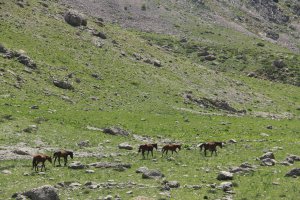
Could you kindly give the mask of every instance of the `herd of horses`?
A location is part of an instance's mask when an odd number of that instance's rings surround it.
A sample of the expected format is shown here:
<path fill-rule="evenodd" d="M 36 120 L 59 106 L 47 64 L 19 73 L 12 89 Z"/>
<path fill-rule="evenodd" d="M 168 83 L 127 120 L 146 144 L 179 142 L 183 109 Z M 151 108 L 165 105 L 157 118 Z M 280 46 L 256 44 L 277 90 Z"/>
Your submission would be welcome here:
<path fill-rule="evenodd" d="M 38 171 L 38 164 L 42 162 L 41 168 L 41 172 L 44 169 L 46 172 L 45 162 L 48 160 L 51 164 L 52 162 L 52 157 L 44 154 L 37 154 L 33 156 L 32 167 L 35 171 Z M 221 149 L 222 148 L 224 143 L 222 142 L 207 142 L 199 145 L 200 150 L 201 152 L 203 148 L 204 150 L 204 155 L 207 156 L 206 150 L 207 152 L 207 150 L 211 151 L 211 155 L 212 157 L 214 151 L 216 156 L 217 154 L 217 147 L 218 145 Z M 67 164 L 67 159 L 69 155 L 73 160 L 73 152 L 71 151 L 64 150 L 54 151 L 53 157 L 54 161 L 53 165 L 55 166 L 55 163 L 57 159 L 60 167 L 61 166 L 60 162 L 60 158 L 64 158 L 64 166 L 68 165 Z M 142 152 L 141 153 L 144 159 L 145 159 L 145 153 L 147 150 L 147 158 L 148 158 L 150 151 L 153 158 L 153 153 L 154 147 L 157 151 L 158 147 L 157 143 L 153 143 L 155 144 L 144 144 L 139 146 L 138 153 Z M 162 147 L 162 158 L 164 154 L 168 155 L 168 151 L 171 151 L 173 155 L 173 152 L 178 153 L 176 149 L 181 150 L 181 144 L 168 144 Z"/>

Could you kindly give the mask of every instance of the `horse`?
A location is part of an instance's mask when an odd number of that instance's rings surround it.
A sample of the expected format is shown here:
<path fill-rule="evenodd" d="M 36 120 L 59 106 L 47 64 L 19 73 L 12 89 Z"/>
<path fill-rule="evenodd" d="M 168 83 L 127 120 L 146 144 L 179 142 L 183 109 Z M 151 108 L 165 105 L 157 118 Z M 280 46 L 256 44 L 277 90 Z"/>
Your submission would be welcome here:
<path fill-rule="evenodd" d="M 155 144 L 154 144 L 148 144 L 140 145 L 139 148 L 138 153 L 141 152 L 142 152 L 143 158 L 145 158 L 145 154 L 144 156 L 145 151 L 148 151 L 147 155 L 147 159 L 150 151 L 153 158 L 153 150 L 155 147 L 156 151 L 158 147 L 156 142 Z"/>
<path fill-rule="evenodd" d="M 67 164 L 67 160 L 68 154 L 73 160 L 73 153 L 74 152 L 65 150 L 62 150 L 54 152 L 53 156 L 54 160 L 54 164 L 53 165 L 55 166 L 56 159 L 58 158 L 59 167 L 60 166 L 61 166 L 60 162 L 60 158 L 63 157 L 64 159 L 64 166 L 68 165 Z"/>
<path fill-rule="evenodd" d="M 216 156 L 217 156 L 217 148 L 215 147 L 219 146 L 221 149 L 223 146 L 223 142 L 206 142 L 208 143 L 203 143 L 199 146 L 200 148 L 200 150 L 201 152 L 204 147 L 204 154 L 206 157 L 206 150 L 207 150 L 211 151 L 211 155 L 212 157 L 214 151 Z"/>
<path fill-rule="evenodd" d="M 45 164 L 46 159 L 47 160 L 51 163 L 52 163 L 52 159 L 51 156 L 49 156 L 42 154 L 35 154 L 37 155 L 33 155 L 32 166 L 32 170 L 35 169 L 35 171 L 38 171 L 38 165 L 41 161 L 42 164 L 41 169 L 42 172 L 43 167 L 46 172 Z"/>
<path fill-rule="evenodd" d="M 169 150 L 172 151 L 172 155 L 174 151 L 177 153 L 179 153 L 175 150 L 178 148 L 178 150 L 181 150 L 181 144 L 169 144 L 165 145 L 162 149 L 162 157 L 165 151 L 166 152 L 166 156 Z"/>

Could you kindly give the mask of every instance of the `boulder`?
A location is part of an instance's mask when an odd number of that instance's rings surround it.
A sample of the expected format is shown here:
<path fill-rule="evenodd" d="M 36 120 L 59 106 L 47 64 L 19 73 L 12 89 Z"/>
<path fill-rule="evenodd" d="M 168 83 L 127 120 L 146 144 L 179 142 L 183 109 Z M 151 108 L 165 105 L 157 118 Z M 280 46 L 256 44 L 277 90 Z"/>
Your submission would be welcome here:
<path fill-rule="evenodd" d="M 162 66 L 161 61 L 155 59 L 154 61 L 153 59 L 153 65 L 157 67 L 161 67 Z"/>
<path fill-rule="evenodd" d="M 177 181 L 169 181 L 165 184 L 167 185 L 171 188 L 179 188 L 180 187 L 180 183 Z"/>
<path fill-rule="evenodd" d="M 22 193 L 21 195 L 25 196 L 30 199 L 33 200 L 59 200 L 58 191 L 58 189 L 54 188 L 55 187 L 48 185 L 43 186 L 38 188 L 35 188 L 33 189 Z"/>
<path fill-rule="evenodd" d="M 73 88 L 72 84 L 68 83 L 67 81 L 57 80 L 53 80 L 53 84 L 57 87 L 62 88 L 60 89 L 74 90 L 74 86 Z"/>
<path fill-rule="evenodd" d="M 85 167 L 85 165 L 84 165 L 78 161 L 73 161 L 73 162 L 69 164 L 68 168 L 73 169 L 84 169 Z"/>
<path fill-rule="evenodd" d="M 84 16 L 80 13 L 74 10 L 70 10 L 66 12 L 64 16 L 65 21 L 69 24 L 76 27 L 77 26 L 85 26 L 87 25 L 87 21 Z"/>
<path fill-rule="evenodd" d="M 276 162 L 274 159 L 268 158 L 263 159 L 261 161 L 261 165 L 264 166 L 273 166 L 277 163 Z"/>
<path fill-rule="evenodd" d="M 233 186 L 232 182 L 222 182 L 219 187 L 221 189 L 224 191 L 230 191 L 231 190 Z"/>
<path fill-rule="evenodd" d="M 295 168 L 293 169 L 286 174 L 285 176 L 288 177 L 293 177 L 300 176 L 300 168 Z"/>
<path fill-rule="evenodd" d="M 159 170 L 150 170 L 143 172 L 142 177 L 142 178 L 147 179 L 159 179 L 164 177 L 164 173 L 163 175 Z"/>
<path fill-rule="evenodd" d="M 218 174 L 217 179 L 220 180 L 232 180 L 233 178 L 233 174 L 229 172 L 225 171 L 222 171 Z"/>
<path fill-rule="evenodd" d="M 268 158 L 273 159 L 275 159 L 275 157 L 273 153 L 274 152 L 268 152 L 264 154 L 260 157 L 258 158 L 261 160 Z"/>
<path fill-rule="evenodd" d="M 114 135 L 129 136 L 129 132 L 126 131 L 118 127 L 112 127 L 110 128 L 104 128 L 103 131 L 104 133 Z"/>
<path fill-rule="evenodd" d="M 36 69 L 37 67 L 37 66 L 31 58 L 26 55 L 22 54 L 19 56 L 18 56 L 17 60 L 22 64 L 30 68 L 31 69 Z"/>
<path fill-rule="evenodd" d="M 147 167 L 141 167 L 137 169 L 136 172 L 137 173 L 143 173 L 149 170 Z"/>
<path fill-rule="evenodd" d="M 126 142 L 125 142 L 123 143 L 122 143 L 118 145 L 119 149 L 121 149 L 132 150 L 133 148 L 131 145 Z"/>

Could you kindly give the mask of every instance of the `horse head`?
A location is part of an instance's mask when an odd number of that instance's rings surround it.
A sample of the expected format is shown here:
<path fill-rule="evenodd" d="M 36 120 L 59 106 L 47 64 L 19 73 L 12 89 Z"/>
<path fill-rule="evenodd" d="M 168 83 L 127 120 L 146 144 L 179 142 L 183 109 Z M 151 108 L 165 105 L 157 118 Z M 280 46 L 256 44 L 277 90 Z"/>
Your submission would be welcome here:
<path fill-rule="evenodd" d="M 71 158 L 72 160 L 73 158 L 73 152 L 70 151 L 69 154 Z"/>
<path fill-rule="evenodd" d="M 51 164 L 52 162 L 52 157 L 50 156 L 46 156 L 46 160 L 48 160 Z"/>
<path fill-rule="evenodd" d="M 152 144 L 152 145 L 157 151 L 158 146 L 156 142 L 155 144 Z"/>

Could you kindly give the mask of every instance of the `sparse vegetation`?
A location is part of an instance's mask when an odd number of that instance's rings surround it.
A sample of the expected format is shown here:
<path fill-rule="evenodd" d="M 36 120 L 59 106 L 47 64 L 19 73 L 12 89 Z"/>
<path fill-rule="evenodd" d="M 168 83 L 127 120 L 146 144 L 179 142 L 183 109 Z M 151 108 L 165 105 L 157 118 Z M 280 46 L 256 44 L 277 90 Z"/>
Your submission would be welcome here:
<path fill-rule="evenodd" d="M 295 161 L 291 166 L 280 165 L 291 154 L 300 156 L 299 104 L 300 100 L 299 84 L 299 54 L 277 45 L 215 24 L 205 23 L 192 26 L 177 21 L 178 29 L 187 33 L 185 38 L 168 34 L 146 33 L 136 29 L 125 29 L 118 25 L 94 18 L 87 14 L 87 27 L 73 27 L 65 22 L 62 15 L 67 9 L 55 1 L 48 1 L 46 7 L 37 0 L 17 1 L 0 1 L 0 27 L 0 129 L 0 186 L 0 199 L 8 199 L 17 192 L 22 192 L 43 185 L 58 186 L 60 199 L 102 199 L 108 195 L 118 196 L 122 199 L 133 199 L 139 195 L 155 199 L 220 199 L 226 196 L 235 199 L 298 199 L 298 178 L 284 177 L 293 168 L 300 168 L 300 162 Z M 48 162 L 46 174 L 38 174 L 31 170 L 31 156 L 26 154 L 41 153 L 52 155 L 54 149 L 69 149 L 75 152 L 73 161 L 78 161 L 87 168 L 75 170 L 65 167 L 53 167 Z M 222 182 L 217 179 L 218 173 L 240 165 L 246 162 L 257 168 L 240 174 L 234 173 L 230 188 L 233 194 L 220 187 Z M 223 149 L 218 148 L 218 156 L 206 157 L 199 151 L 198 144 L 207 141 L 222 141 L 226 143 Z M 147 140 L 158 143 L 158 151 L 154 151 L 154 158 L 142 159 L 136 148 Z M 166 177 L 157 180 L 144 178 L 134 171 L 143 166 L 161 171 Z M 20 62 L 17 57 L 7 59 L 3 48 L 26 55 L 37 65 L 33 70 Z M 183 144 L 178 154 L 161 157 L 161 147 L 169 141 Z M 95 162 L 130 163 L 132 168 L 97 168 L 88 165 Z M 273 151 L 277 163 L 273 166 L 260 166 L 260 161 L 256 159 L 268 151 Z M 117 127 L 130 133 L 129 137 L 106 134 L 100 130 L 107 127 Z M 192 1 L 199 4 L 198 8 L 209 9 L 214 1 Z M 72 90 L 56 87 L 53 80 L 59 80 L 72 86 Z M 118 149 L 118 145 L 125 142 L 133 146 L 133 150 Z M 168 189 L 167 181 L 177 181 L 181 186 Z M 255 71 L 261 78 L 246 77 L 249 71 Z M 93 31 L 106 33 L 105 39 L 97 37 Z M 266 74 L 274 74 L 273 81 L 266 79 Z M 161 8 L 170 1 L 158 1 Z M 173 5 L 169 12 L 177 10 L 177 3 Z M 204 58 L 208 55 L 216 57 L 211 61 Z M 219 104 L 231 109 L 220 109 Z M 154 60 L 160 63 L 159 67 L 153 64 Z M 183 9 L 183 14 L 191 15 Z M 97 185 L 94 189 L 89 185 Z"/>

